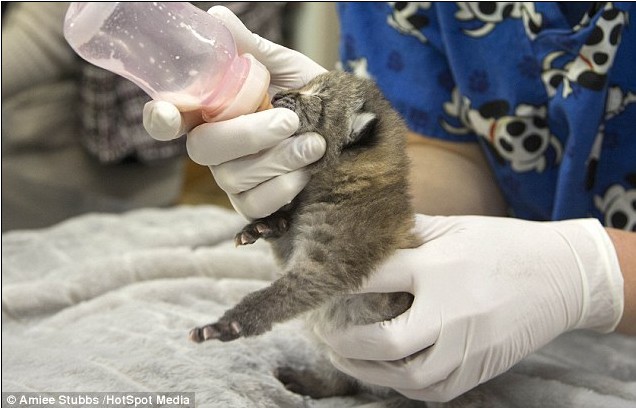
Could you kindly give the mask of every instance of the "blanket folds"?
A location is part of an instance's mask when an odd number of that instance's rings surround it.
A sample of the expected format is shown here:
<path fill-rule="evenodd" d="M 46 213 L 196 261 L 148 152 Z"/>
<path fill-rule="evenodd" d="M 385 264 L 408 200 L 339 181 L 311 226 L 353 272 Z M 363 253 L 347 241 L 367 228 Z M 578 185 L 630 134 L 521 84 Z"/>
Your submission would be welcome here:
<path fill-rule="evenodd" d="M 278 366 L 309 367 L 325 359 L 313 345 L 301 319 L 281 324 L 265 335 L 228 343 L 208 342 L 199 345 L 188 342 L 187 333 L 193 326 L 212 321 L 247 293 L 267 285 L 279 271 L 266 242 L 235 249 L 232 238 L 245 222 L 231 211 L 209 206 L 138 210 L 121 215 L 91 214 L 72 219 L 47 229 L 5 233 L 2 238 L 2 391 L 79 392 L 122 391 L 195 392 L 197 407 L 388 407 L 393 400 L 364 394 L 315 400 L 290 393 L 272 374 Z M 616 334 L 602 335 L 585 332 L 573 332 L 560 337 L 507 372 L 448 404 L 420 404 L 426 406 L 479 407 L 636 407 L 636 339 Z"/>

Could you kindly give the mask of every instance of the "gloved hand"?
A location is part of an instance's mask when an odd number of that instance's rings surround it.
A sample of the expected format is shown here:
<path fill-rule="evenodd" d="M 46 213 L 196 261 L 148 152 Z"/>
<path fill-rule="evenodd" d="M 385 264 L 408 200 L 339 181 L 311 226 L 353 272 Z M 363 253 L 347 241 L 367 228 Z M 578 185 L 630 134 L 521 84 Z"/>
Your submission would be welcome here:
<path fill-rule="evenodd" d="M 583 328 L 606 332 L 613 330 L 621 318 L 623 305 L 623 280 L 614 246 L 598 221 L 589 219 L 555 222 L 531 222 L 512 219 L 470 216 L 452 217 L 436 217 L 418 216 L 416 230 L 426 243 L 417 248 L 401 250 L 376 271 L 364 285 L 360 292 L 411 292 L 414 296 L 412 307 L 403 314 L 389 321 L 332 332 L 317 332 L 332 349 L 332 361 L 338 369 L 365 382 L 390 387 L 412 399 L 435 401 L 447 401 L 507 370 L 524 357 L 566 331 Z"/>
<path fill-rule="evenodd" d="M 299 121 L 295 113 L 281 107 L 246 115 L 220 122 L 202 124 L 201 115 L 197 113 L 181 114 L 174 105 L 163 101 L 151 101 L 145 106 L 143 116 L 144 125 L 149 134 L 159 140 L 170 140 L 187 132 L 187 150 L 193 161 L 210 167 L 217 183 L 228 195 L 232 204 L 238 212 L 248 219 L 261 218 L 274 212 L 292 200 L 302 189 L 309 180 L 303 168 L 321 158 L 326 148 L 325 141 L 319 134 L 311 133 L 289 138 L 298 128 Z M 326 70 L 302 54 L 271 42 L 249 31 L 230 10 L 222 6 L 214 6 L 208 12 L 223 21 L 234 37 L 240 54 L 250 53 L 267 68 L 271 76 L 269 92 L 270 96 L 283 89 L 299 87 Z"/>

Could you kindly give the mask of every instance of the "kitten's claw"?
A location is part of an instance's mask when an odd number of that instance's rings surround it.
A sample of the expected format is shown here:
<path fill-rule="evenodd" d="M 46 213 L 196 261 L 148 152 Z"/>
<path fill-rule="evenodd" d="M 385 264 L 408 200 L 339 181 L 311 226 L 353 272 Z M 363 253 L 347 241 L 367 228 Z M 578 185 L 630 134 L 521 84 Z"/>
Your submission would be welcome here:
<path fill-rule="evenodd" d="M 289 228 L 289 224 L 285 217 L 275 214 L 270 216 L 253 222 L 244 227 L 242 231 L 236 234 L 234 241 L 236 246 L 252 244 L 260 238 L 277 238 L 283 235 Z"/>
<path fill-rule="evenodd" d="M 194 342 L 199 343 L 203 341 L 203 337 L 200 328 L 193 328 L 189 333 L 188 337 L 190 341 Z"/>
<path fill-rule="evenodd" d="M 287 221 L 286 219 L 281 217 L 281 218 L 278 219 L 277 226 L 280 232 L 285 232 L 287 231 L 289 226 Z"/>
<path fill-rule="evenodd" d="M 223 342 L 231 341 L 241 337 L 242 330 L 240 324 L 235 321 L 225 322 L 224 320 L 216 323 L 192 329 L 189 334 L 189 339 L 194 342 L 199 343 L 209 340 L 217 339 Z"/>
<path fill-rule="evenodd" d="M 265 224 L 261 223 L 259 223 L 255 225 L 255 228 L 261 236 L 265 236 L 269 233 L 271 233 L 271 229 Z"/>
<path fill-rule="evenodd" d="M 235 242 L 236 246 L 251 244 L 255 242 L 260 238 L 269 238 L 272 234 L 272 229 L 267 225 L 263 223 L 254 223 L 247 226 L 239 233 L 235 237 Z"/>
<path fill-rule="evenodd" d="M 257 241 L 259 237 L 255 237 L 247 231 L 242 231 L 236 235 L 234 240 L 237 247 L 243 245 L 252 244 Z"/>

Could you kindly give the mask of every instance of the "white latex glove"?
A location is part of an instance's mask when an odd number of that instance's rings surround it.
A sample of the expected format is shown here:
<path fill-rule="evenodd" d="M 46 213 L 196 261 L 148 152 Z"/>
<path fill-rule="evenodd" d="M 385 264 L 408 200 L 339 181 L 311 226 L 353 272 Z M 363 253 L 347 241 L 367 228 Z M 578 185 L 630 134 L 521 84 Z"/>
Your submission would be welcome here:
<path fill-rule="evenodd" d="M 338 369 L 365 382 L 390 387 L 412 399 L 435 401 L 447 401 L 506 371 L 523 358 L 566 331 L 583 328 L 606 332 L 613 330 L 621 318 L 623 305 L 623 280 L 613 243 L 598 221 L 590 219 L 555 222 L 531 222 L 512 219 L 470 216 L 452 217 L 436 217 L 418 216 L 416 230 L 426 242 L 418 248 L 401 250 L 372 275 L 360 292 L 411 292 L 415 300 L 409 310 L 392 320 L 366 326 L 356 326 L 333 333 L 317 333 L 333 348 L 332 361 Z"/>
<path fill-rule="evenodd" d="M 144 125 L 149 134 L 159 140 L 171 140 L 187 132 L 187 150 L 193 161 L 210 167 L 217 183 L 228 195 L 235 209 L 247 219 L 261 218 L 274 212 L 292 200 L 306 185 L 309 177 L 302 168 L 322 158 L 327 144 L 319 134 L 311 133 L 289 138 L 298 128 L 299 121 L 295 113 L 281 107 L 246 115 L 220 122 L 202 124 L 201 114 L 181 114 L 174 105 L 163 101 L 151 101 L 144 108 Z M 270 96 L 283 89 L 299 87 L 326 70 L 309 58 L 300 53 L 271 42 L 249 31 L 230 10 L 222 6 L 214 6 L 208 12 L 223 21 L 234 37 L 240 54 L 250 53 L 267 68 L 271 76 L 269 92 Z"/>

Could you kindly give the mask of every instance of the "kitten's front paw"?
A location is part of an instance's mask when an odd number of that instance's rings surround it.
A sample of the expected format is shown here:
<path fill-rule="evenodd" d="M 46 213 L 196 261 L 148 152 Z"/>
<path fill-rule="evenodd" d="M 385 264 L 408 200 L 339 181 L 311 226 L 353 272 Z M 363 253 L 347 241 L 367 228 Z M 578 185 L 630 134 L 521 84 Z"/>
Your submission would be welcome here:
<path fill-rule="evenodd" d="M 235 235 L 234 241 L 236 246 L 246 245 L 255 243 L 261 236 L 255 229 L 247 229 L 252 226 L 251 224 L 246 227 L 240 232 Z"/>
<path fill-rule="evenodd" d="M 192 329 L 189 334 L 189 339 L 194 342 L 199 343 L 213 339 L 217 339 L 223 342 L 231 341 L 241 337 L 241 326 L 235 321 L 219 321 L 219 322 Z"/>
<path fill-rule="evenodd" d="M 278 238 L 288 230 L 289 226 L 287 219 L 283 216 L 276 213 L 265 218 L 257 220 L 246 226 L 235 237 L 235 242 L 236 246 L 252 244 L 260 238 Z"/>

